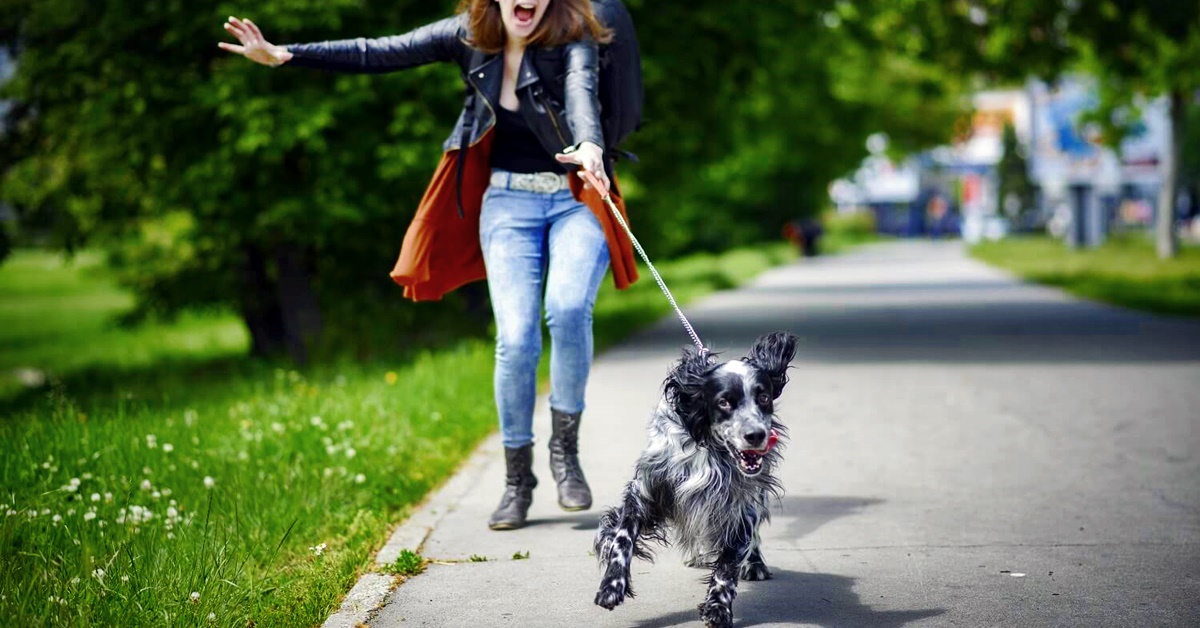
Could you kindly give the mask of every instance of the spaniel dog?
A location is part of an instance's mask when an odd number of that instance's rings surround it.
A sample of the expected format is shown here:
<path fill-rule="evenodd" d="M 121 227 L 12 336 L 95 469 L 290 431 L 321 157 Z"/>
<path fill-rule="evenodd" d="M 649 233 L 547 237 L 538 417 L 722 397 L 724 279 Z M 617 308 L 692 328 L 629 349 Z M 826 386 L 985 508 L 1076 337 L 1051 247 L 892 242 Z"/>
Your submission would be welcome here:
<path fill-rule="evenodd" d="M 681 548 L 691 564 L 710 568 L 707 597 L 698 607 L 706 627 L 732 626 L 732 604 L 739 579 L 763 580 L 771 577 L 760 550 L 759 526 L 769 519 L 768 502 L 783 490 L 773 472 L 782 459 L 777 442 L 786 431 L 774 414 L 775 404 L 788 380 L 787 371 L 795 353 L 795 336 L 778 331 L 759 338 L 747 357 L 718 364 L 705 352 L 687 350 L 664 383 L 664 394 L 649 423 L 649 443 L 637 462 L 633 480 L 626 485 L 620 505 L 604 512 L 595 540 L 595 551 L 604 573 L 594 604 L 611 610 L 633 595 L 630 577 L 632 557 L 653 560 L 646 541 L 668 544 L 668 537 Z"/>

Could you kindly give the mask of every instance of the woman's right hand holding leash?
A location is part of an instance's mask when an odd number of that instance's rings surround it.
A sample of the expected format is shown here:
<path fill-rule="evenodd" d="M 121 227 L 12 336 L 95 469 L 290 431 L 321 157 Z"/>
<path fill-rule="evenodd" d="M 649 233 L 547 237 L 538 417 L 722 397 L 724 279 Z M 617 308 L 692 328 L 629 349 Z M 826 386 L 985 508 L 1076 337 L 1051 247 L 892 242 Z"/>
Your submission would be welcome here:
<path fill-rule="evenodd" d="M 231 16 L 223 27 L 238 39 L 241 45 L 236 45 L 224 42 L 217 43 L 219 47 L 224 50 L 241 55 L 257 63 L 273 67 L 281 65 L 291 59 L 293 55 L 283 47 L 267 42 L 258 27 L 250 20 L 241 20 Z"/>

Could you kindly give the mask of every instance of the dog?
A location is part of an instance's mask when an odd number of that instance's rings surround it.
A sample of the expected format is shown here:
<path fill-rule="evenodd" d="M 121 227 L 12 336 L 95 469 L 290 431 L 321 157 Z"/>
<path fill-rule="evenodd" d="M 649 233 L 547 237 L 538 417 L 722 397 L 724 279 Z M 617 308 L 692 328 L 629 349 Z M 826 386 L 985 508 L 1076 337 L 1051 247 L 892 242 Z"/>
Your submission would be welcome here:
<path fill-rule="evenodd" d="M 654 560 L 648 542 L 666 545 L 673 540 L 693 565 L 711 568 L 706 599 L 697 607 L 706 626 L 717 628 L 732 626 L 732 604 L 739 579 L 755 581 L 772 577 L 762 556 L 758 529 L 769 517 L 769 501 L 780 496 L 783 489 L 773 472 L 781 460 L 779 442 L 787 433 L 775 415 L 775 404 L 788 381 L 787 370 L 794 357 L 796 337 L 783 331 L 761 336 L 745 358 L 719 363 L 704 351 L 686 350 L 664 383 L 663 395 L 649 423 L 649 442 L 636 463 L 634 478 L 625 488 L 620 505 L 607 510 L 602 516 L 593 547 L 604 573 L 594 603 L 610 611 L 634 594 L 630 577 L 632 557 Z"/>

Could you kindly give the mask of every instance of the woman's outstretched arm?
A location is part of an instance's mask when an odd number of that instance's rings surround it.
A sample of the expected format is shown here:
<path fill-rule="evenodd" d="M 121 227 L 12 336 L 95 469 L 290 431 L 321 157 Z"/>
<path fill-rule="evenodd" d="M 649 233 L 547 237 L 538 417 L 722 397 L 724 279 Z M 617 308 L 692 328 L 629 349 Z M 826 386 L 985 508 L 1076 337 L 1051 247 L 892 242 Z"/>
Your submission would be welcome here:
<path fill-rule="evenodd" d="M 372 39 L 362 38 L 280 46 L 267 42 L 256 25 L 251 21 L 231 17 L 225 25 L 226 30 L 239 39 L 240 46 L 221 42 L 220 48 L 239 54 L 264 65 L 277 66 L 285 63 L 292 66 L 358 73 L 378 73 L 401 70 L 429 63 L 458 59 L 463 50 L 461 17 L 453 16 L 400 35 Z"/>

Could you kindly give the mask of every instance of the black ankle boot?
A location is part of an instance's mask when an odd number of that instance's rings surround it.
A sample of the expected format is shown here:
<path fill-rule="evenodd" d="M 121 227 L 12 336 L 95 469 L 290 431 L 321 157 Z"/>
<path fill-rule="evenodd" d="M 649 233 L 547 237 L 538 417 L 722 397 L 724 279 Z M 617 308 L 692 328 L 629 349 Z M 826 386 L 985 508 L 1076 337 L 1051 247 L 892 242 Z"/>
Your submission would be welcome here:
<path fill-rule="evenodd" d="M 505 492 L 498 507 L 489 519 L 488 526 L 494 530 L 510 530 L 524 527 L 537 481 L 532 472 L 532 463 L 533 443 L 517 448 L 505 448 L 505 455 L 507 471 Z"/>
<path fill-rule="evenodd" d="M 589 509 L 593 500 L 578 459 L 578 436 L 581 413 L 567 413 L 552 409 L 552 436 L 549 442 L 550 458 L 550 467 L 558 488 L 558 503 L 564 511 L 577 511 Z"/>

